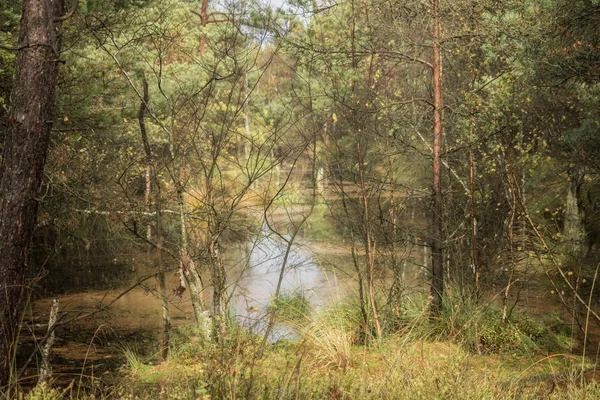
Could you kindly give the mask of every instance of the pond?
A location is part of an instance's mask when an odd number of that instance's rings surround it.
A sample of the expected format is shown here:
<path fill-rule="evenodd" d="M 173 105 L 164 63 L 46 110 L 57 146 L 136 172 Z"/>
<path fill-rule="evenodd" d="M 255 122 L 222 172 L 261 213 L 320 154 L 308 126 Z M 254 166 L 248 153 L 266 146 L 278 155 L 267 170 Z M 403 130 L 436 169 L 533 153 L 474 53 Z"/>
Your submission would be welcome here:
<path fill-rule="evenodd" d="M 50 267 L 48 275 L 41 280 L 35 291 L 32 312 L 27 318 L 20 348 L 20 364 L 34 350 L 37 338 L 43 337 L 52 298 L 59 297 L 61 310 L 68 312 L 68 318 L 88 313 L 110 304 L 105 311 L 77 321 L 58 329 L 54 355 L 55 372 L 66 379 L 75 376 L 113 369 L 121 362 L 124 348 L 131 347 L 151 356 L 159 354 L 157 337 L 161 328 L 161 305 L 154 275 L 157 269 L 156 259 L 153 253 L 139 252 L 121 255 L 117 258 L 94 258 L 87 255 L 63 261 Z M 356 285 L 348 247 L 338 240 L 320 241 L 309 235 L 300 234 L 291 245 L 289 232 L 278 237 L 265 226 L 253 240 L 229 246 L 224 256 L 228 270 L 229 314 L 248 330 L 258 334 L 264 333 L 270 308 L 279 285 L 279 294 L 285 296 L 299 295 L 309 303 L 311 309 L 318 310 L 352 293 Z M 523 290 L 512 290 L 511 301 L 530 313 L 542 316 L 554 315 L 569 319 L 561 303 L 544 288 L 524 285 Z M 171 292 L 180 283 L 174 260 L 167 261 L 171 269 L 167 274 L 167 289 L 169 293 L 171 321 L 174 327 L 192 323 L 193 313 L 190 301 L 185 292 L 182 298 Z M 413 291 L 425 291 L 427 253 L 417 247 L 409 261 L 405 281 Z M 272 342 L 296 337 L 296 332 L 289 326 L 276 324 L 268 339 Z M 594 357 L 600 338 L 600 332 L 594 324 L 591 334 L 592 343 L 585 350 Z M 212 290 L 209 286 L 205 290 L 205 303 L 210 305 Z M 387 277 L 381 276 L 378 281 L 382 289 L 388 286 Z M 490 302 L 499 301 L 498 290 Z M 33 364 L 28 375 L 36 375 Z M 286 251 L 288 254 L 282 274 Z M 207 275 L 204 282 L 211 281 Z"/>
<path fill-rule="evenodd" d="M 158 353 L 156 340 L 161 328 L 161 304 L 158 294 L 158 285 L 154 275 L 157 269 L 156 258 L 153 253 L 139 252 L 108 259 L 85 256 L 71 259 L 49 266 L 47 275 L 40 280 L 34 291 L 35 301 L 27 318 L 28 334 L 22 335 L 19 361 L 21 365 L 35 347 L 36 338 L 44 337 L 51 299 L 60 298 L 60 312 L 68 312 L 66 319 L 90 313 L 107 306 L 105 310 L 56 329 L 57 340 L 54 349 L 55 372 L 67 379 L 91 368 L 97 370 L 114 368 L 122 357 L 123 349 L 131 346 L 146 354 Z M 279 283 L 281 295 L 301 295 L 313 309 L 318 309 L 342 296 L 347 278 L 338 279 L 335 269 L 322 267 L 311 250 L 296 243 L 289 244 L 289 235 L 280 237 L 271 233 L 264 227 L 257 237 L 226 252 L 224 258 L 228 267 L 229 309 L 230 315 L 248 330 L 258 334 L 264 333 L 269 309 Z M 171 291 L 180 284 L 175 260 L 167 260 L 170 270 L 166 276 L 172 326 L 193 323 L 193 310 L 186 290 L 181 298 Z M 270 334 L 269 341 L 295 338 L 295 330 L 277 323 Z M 212 289 L 209 285 L 204 291 L 206 304 L 210 306 Z M 281 275 L 285 252 L 289 253 Z M 207 275 L 203 281 L 211 281 Z"/>
<path fill-rule="evenodd" d="M 290 235 L 281 238 L 268 233 L 263 227 L 263 234 L 258 237 L 256 241 L 249 243 L 247 251 L 249 255 L 248 268 L 244 269 L 238 280 L 233 285 L 232 300 L 230 304 L 230 313 L 248 329 L 256 333 L 262 333 L 266 327 L 266 320 L 269 308 L 279 289 L 279 295 L 289 297 L 295 295 L 307 300 L 313 310 L 318 310 L 338 297 L 341 293 L 337 278 L 333 271 L 323 269 L 309 250 L 301 247 L 295 243 L 290 243 Z M 295 336 L 295 332 L 290 328 L 283 325 L 277 325 L 271 334 L 270 340 L 274 341 Z"/>

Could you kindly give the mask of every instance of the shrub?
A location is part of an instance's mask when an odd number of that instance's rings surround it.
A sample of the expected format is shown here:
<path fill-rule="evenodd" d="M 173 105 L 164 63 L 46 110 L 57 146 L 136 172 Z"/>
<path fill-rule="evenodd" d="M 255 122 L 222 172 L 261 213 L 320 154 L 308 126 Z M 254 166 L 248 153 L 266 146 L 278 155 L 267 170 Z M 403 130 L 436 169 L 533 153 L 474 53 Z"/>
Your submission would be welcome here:
<path fill-rule="evenodd" d="M 310 301 L 302 291 L 296 291 L 292 293 L 282 293 L 279 297 L 272 300 L 268 308 L 268 312 L 276 313 L 278 320 L 284 322 L 306 322 L 310 317 L 312 309 Z"/>

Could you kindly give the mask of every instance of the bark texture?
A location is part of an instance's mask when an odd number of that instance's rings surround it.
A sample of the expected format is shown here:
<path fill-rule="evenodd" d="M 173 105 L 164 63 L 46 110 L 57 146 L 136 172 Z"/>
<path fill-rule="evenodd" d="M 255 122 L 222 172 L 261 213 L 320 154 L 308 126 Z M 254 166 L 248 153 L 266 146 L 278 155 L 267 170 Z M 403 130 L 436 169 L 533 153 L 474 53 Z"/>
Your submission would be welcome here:
<path fill-rule="evenodd" d="M 7 132 L 0 170 L 0 256 L 0 391 L 8 384 L 11 374 L 16 333 L 18 329 L 25 290 L 25 279 L 30 258 L 29 249 L 33 231 L 36 224 L 40 189 L 50 136 L 55 83 L 57 78 L 59 42 L 58 37 L 60 21 L 55 22 L 55 16 L 60 16 L 62 11 L 62 0 L 23 0 L 19 45 Z"/>
<path fill-rule="evenodd" d="M 432 300 L 431 309 L 431 313 L 435 318 L 441 312 L 444 285 L 443 281 L 444 277 L 443 262 L 443 220 L 442 218 L 443 210 L 441 186 L 441 153 L 443 137 L 442 120 L 442 93 L 441 68 L 439 14 L 439 0 L 433 0 L 433 54 L 432 73 L 433 103 L 434 107 L 433 114 L 434 123 L 433 132 L 433 190 L 432 235 L 431 246 L 432 260 L 431 271 L 432 277 L 431 294 Z"/>

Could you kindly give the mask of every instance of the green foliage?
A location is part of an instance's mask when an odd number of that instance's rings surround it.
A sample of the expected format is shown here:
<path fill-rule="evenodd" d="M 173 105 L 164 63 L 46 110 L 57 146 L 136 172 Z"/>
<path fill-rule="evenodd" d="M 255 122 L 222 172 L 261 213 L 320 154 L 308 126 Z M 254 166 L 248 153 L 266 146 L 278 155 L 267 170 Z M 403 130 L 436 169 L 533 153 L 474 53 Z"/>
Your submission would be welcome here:
<path fill-rule="evenodd" d="M 564 332 L 558 333 L 553 331 L 556 320 L 551 325 L 534 319 L 521 312 L 514 312 L 504 321 L 500 310 L 488 304 L 477 305 L 472 298 L 460 296 L 445 296 L 442 312 L 439 318 L 431 321 L 428 317 L 428 309 L 426 301 L 418 308 L 409 309 L 405 313 L 406 325 L 404 329 L 412 337 L 429 337 L 438 340 L 449 340 L 464 347 L 468 351 L 487 354 L 513 354 L 524 355 L 568 352 L 572 345 L 570 336 Z"/>
<path fill-rule="evenodd" d="M 0 44 L 7 47 L 18 47 L 18 34 L 20 10 L 20 2 L 12 0 L 0 0 Z M 10 92 L 12 86 L 13 68 L 16 52 L 0 48 L 0 126 L 4 125 L 4 120 L 6 113 L 7 115 Z M 3 133 L 0 133 L 0 142 L 3 137 Z"/>
<path fill-rule="evenodd" d="M 79 0 L 78 12 L 85 14 L 100 13 L 105 13 L 113 11 L 126 10 L 132 11 L 138 8 L 145 7 L 152 3 L 152 0 Z"/>
<path fill-rule="evenodd" d="M 277 320 L 285 323 L 289 322 L 293 324 L 302 322 L 310 319 L 310 315 L 312 311 L 312 307 L 309 300 L 302 291 L 297 291 L 290 293 L 283 293 L 278 297 L 272 300 L 268 307 L 268 311 L 276 314 Z"/>
<path fill-rule="evenodd" d="M 144 197 L 147 160 L 142 143 L 138 118 L 143 79 L 149 82 L 149 96 L 145 121 L 156 179 L 154 206 L 178 210 L 178 192 L 184 191 L 194 258 L 202 261 L 218 238 L 222 246 L 243 239 L 252 222 L 249 216 L 278 192 L 274 207 L 287 208 L 307 201 L 306 174 L 291 178 L 282 194 L 278 173 L 296 163 L 321 168 L 329 183 L 305 230 L 312 239 L 345 241 L 358 249 L 365 243 L 383 254 L 373 264 L 382 288 L 398 275 L 400 262 L 390 259 L 401 253 L 414 265 L 413 244 L 427 245 L 431 165 L 430 3 L 416 0 L 402 4 L 370 0 L 360 7 L 346 0 L 331 6 L 294 0 L 299 10 L 325 9 L 301 18 L 248 2 L 234 2 L 218 7 L 210 3 L 213 21 L 201 28 L 196 0 L 81 0 L 79 11 L 64 31 L 64 50 L 51 153 L 48 162 L 39 233 L 54 249 L 83 250 L 104 237 L 123 245 L 124 227 L 155 226 Z M 546 240 L 558 249 L 565 218 L 565 190 L 576 175 L 578 201 L 590 250 L 585 259 L 572 261 L 590 278 L 600 230 L 598 160 L 600 156 L 598 72 L 598 1 L 442 1 L 444 44 L 444 209 L 447 257 L 455 282 L 471 282 L 475 249 L 483 287 L 505 285 L 511 271 L 532 272 L 531 262 Z M 489 370 L 476 377 L 469 376 L 469 353 L 533 355 L 566 350 L 571 344 L 550 327 L 516 311 L 505 321 L 500 310 L 459 295 L 446 296 L 440 319 L 430 321 L 427 299 L 402 298 L 402 309 L 393 316 L 386 307 L 381 313 L 384 335 L 375 348 L 372 306 L 348 302 L 328 308 L 312 318 L 309 302 L 300 292 L 278 297 L 269 309 L 300 332 L 307 347 L 287 343 L 281 351 L 267 350 L 270 359 L 253 359 L 259 340 L 232 324 L 218 345 L 199 342 L 196 332 L 181 330 L 173 340 L 172 360 L 155 367 L 131 351 L 125 353 L 134 387 L 119 388 L 119 395 L 158 397 L 165 385 L 168 397 L 232 397 L 367 398 L 475 398 L 518 397 L 519 387 L 496 385 Z M 0 44 L 15 47 L 20 2 L 0 0 Z M 0 48 L 0 125 L 7 110 L 14 52 Z M 175 255 L 182 230 L 176 213 L 163 217 L 165 244 Z M 440 365 L 416 356 L 414 348 L 383 344 L 387 339 L 427 346 L 428 358 L 445 357 Z M 364 278 L 368 269 L 361 254 L 354 259 Z M 305 361 L 323 375 L 301 373 Z M 31 395 L 44 396 L 47 389 L 39 388 Z M 400 337 L 388 338 L 400 326 Z M 104 245 L 110 252 L 122 248 Z M 433 339 L 451 343 L 427 343 Z"/>
<path fill-rule="evenodd" d="M 458 344 L 447 342 L 432 342 L 415 336 L 409 337 L 402 333 L 386 337 L 378 343 L 367 346 L 357 344 L 352 336 L 355 324 L 355 306 L 342 303 L 316 314 L 313 323 L 302 330 L 300 340 L 267 347 L 262 358 L 254 358 L 261 339 L 234 329 L 219 343 L 200 345 L 193 330 L 185 328 L 175 335 L 172 359 L 157 365 L 147 365 L 142 373 L 131 372 L 125 382 L 113 391 L 117 398 L 146 398 L 163 393 L 164 398 L 224 398 L 271 399 L 292 398 L 313 399 L 332 398 L 391 399 L 535 399 L 550 393 L 549 398 L 569 399 L 586 394 L 591 397 L 600 393 L 599 387 L 593 382 L 580 387 L 575 366 L 580 365 L 574 357 L 538 358 L 533 351 L 522 355 L 499 356 L 487 354 L 482 356 L 474 355 Z M 521 316 L 511 321 L 518 331 L 531 337 L 545 335 L 539 324 Z M 504 328 L 490 334 L 497 341 L 511 336 L 510 329 Z M 505 343 L 516 343 L 510 337 Z M 422 307 L 414 305 L 415 312 Z M 494 318 L 494 312 L 485 316 Z M 489 327 L 498 325 L 490 322 Z"/>
<path fill-rule="evenodd" d="M 60 400 L 65 398 L 65 392 L 52 387 L 51 385 L 45 384 L 37 385 L 34 389 L 27 393 L 25 397 L 26 400 Z"/>

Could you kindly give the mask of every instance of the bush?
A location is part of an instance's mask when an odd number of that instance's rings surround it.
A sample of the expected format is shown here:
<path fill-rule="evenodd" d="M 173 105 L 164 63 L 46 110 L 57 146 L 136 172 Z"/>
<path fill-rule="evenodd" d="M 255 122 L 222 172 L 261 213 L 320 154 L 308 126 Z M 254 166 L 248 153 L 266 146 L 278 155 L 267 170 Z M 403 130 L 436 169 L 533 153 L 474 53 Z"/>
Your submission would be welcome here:
<path fill-rule="evenodd" d="M 471 352 L 486 353 L 497 353 L 526 354 L 556 352 L 561 352 L 569 349 L 571 343 L 569 338 L 553 331 L 550 326 L 534 319 L 523 313 L 515 312 L 507 321 L 503 321 L 501 310 L 490 305 L 478 305 L 471 297 L 453 295 L 451 293 L 444 298 L 442 311 L 440 317 L 432 320 L 429 316 L 429 310 L 427 301 L 407 303 L 413 305 L 405 313 L 407 320 L 405 331 L 409 331 L 414 339 L 449 340 L 462 346 Z"/>
<path fill-rule="evenodd" d="M 302 291 L 296 291 L 292 293 L 283 293 L 277 298 L 273 299 L 268 308 L 268 312 L 276 313 L 277 319 L 282 322 L 302 322 L 308 320 L 310 317 L 312 309 L 310 301 Z"/>

